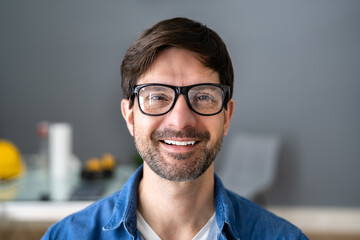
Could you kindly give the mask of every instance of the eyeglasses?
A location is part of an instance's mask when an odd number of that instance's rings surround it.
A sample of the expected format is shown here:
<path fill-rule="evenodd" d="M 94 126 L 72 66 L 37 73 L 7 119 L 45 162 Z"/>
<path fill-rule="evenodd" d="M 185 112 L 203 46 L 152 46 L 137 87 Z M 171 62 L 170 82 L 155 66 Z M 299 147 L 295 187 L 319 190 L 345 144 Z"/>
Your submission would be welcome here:
<path fill-rule="evenodd" d="M 227 97 L 230 91 L 230 87 L 226 85 L 210 83 L 205 83 L 186 86 L 181 87 L 162 84 L 151 83 L 149 84 L 135 85 L 133 92 L 136 96 L 139 108 L 143 114 L 153 116 L 161 116 L 171 111 L 175 104 L 177 99 L 180 94 L 184 95 L 188 106 L 191 110 L 200 115 L 207 116 L 215 115 L 221 112 L 227 101 Z"/>

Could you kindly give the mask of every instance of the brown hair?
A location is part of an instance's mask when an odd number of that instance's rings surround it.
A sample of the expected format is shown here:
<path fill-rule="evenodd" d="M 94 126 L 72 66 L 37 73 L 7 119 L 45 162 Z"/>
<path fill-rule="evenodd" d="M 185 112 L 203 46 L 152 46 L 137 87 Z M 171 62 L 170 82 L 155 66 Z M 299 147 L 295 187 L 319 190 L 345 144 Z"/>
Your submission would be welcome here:
<path fill-rule="evenodd" d="M 224 43 L 218 34 L 201 23 L 185 18 L 174 18 L 161 21 L 143 32 L 141 36 L 130 46 L 125 55 L 121 65 L 122 89 L 124 98 L 130 98 L 134 87 L 139 77 L 148 70 L 161 50 L 170 47 L 176 47 L 185 49 L 199 54 L 201 62 L 207 67 L 214 70 L 219 73 L 221 84 L 225 84 L 230 86 L 230 94 L 227 98 L 228 101 L 232 96 L 234 75 L 231 60 Z M 130 105 L 132 108 L 133 101 Z"/>

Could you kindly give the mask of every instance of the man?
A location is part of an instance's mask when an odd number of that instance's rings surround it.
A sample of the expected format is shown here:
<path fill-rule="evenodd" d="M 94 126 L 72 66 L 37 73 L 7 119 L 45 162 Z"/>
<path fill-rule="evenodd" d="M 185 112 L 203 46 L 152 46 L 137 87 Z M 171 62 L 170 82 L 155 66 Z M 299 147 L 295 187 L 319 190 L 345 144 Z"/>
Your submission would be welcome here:
<path fill-rule="evenodd" d="M 132 45 L 127 52 L 121 65 L 122 83 L 124 98 L 121 104 L 122 113 L 130 133 L 134 138 L 137 149 L 144 161 L 143 166 L 138 169 L 128 181 L 122 190 L 95 203 L 87 208 L 64 219 L 50 228 L 42 239 L 236 239 L 308 239 L 299 229 L 247 200 L 225 189 L 220 180 L 214 173 L 214 160 L 221 146 L 222 140 L 228 131 L 234 108 L 232 97 L 233 85 L 233 71 L 231 61 L 225 46 L 220 37 L 213 31 L 200 23 L 184 18 L 175 18 L 160 22 L 144 32 Z"/>

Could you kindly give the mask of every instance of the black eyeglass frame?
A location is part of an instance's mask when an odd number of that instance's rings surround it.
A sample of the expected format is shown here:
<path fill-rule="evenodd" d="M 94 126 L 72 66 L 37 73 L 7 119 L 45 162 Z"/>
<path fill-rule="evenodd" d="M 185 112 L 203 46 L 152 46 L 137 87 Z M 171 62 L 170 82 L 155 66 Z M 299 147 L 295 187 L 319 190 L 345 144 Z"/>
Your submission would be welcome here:
<path fill-rule="evenodd" d="M 220 113 L 225 106 L 226 110 L 226 106 L 229 100 L 230 86 L 222 84 L 208 83 L 203 83 L 185 86 L 180 87 L 171 85 L 155 83 L 147 83 L 149 84 L 145 84 L 135 85 L 133 89 L 133 93 L 132 97 L 135 94 L 140 111 L 145 115 L 152 116 L 161 116 L 166 114 L 171 111 L 176 103 L 177 99 L 180 94 L 183 94 L 187 103 L 188 107 L 194 112 L 199 115 L 204 116 L 212 116 Z M 139 96 L 139 90 L 144 87 L 148 87 L 146 86 L 161 86 L 168 87 L 174 90 L 175 96 L 175 97 L 172 104 L 169 109 L 165 112 L 160 114 L 150 114 L 143 111 L 140 105 Z M 192 87 L 200 86 L 204 85 L 209 85 L 218 87 L 222 89 L 222 105 L 219 111 L 215 113 L 210 114 L 206 114 L 200 113 L 193 108 L 190 103 L 188 96 L 188 93 Z"/>

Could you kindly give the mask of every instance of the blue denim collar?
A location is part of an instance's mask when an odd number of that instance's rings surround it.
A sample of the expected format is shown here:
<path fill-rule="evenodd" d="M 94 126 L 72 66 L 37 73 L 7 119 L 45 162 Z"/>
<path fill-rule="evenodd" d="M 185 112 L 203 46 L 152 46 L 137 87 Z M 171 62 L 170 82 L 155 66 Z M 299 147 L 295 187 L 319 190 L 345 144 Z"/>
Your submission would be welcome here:
<path fill-rule="evenodd" d="M 141 165 L 135 172 L 128 180 L 119 193 L 118 199 L 114 207 L 112 215 L 109 221 L 103 228 L 104 231 L 114 230 L 122 226 L 123 226 L 130 235 L 135 236 L 137 229 L 136 212 L 138 197 L 138 187 L 141 180 L 143 176 L 143 168 Z"/>
<path fill-rule="evenodd" d="M 136 236 L 137 227 L 136 214 L 136 210 L 138 198 L 138 187 L 143 175 L 143 166 L 140 166 L 130 178 L 119 193 L 118 199 L 114 207 L 112 215 L 110 219 L 103 229 L 105 231 L 115 230 L 121 226 L 125 228 L 128 233 L 134 237 Z M 236 217 L 232 207 L 232 203 L 227 194 L 226 190 L 218 176 L 215 173 L 215 196 L 216 218 L 220 232 L 228 238 L 233 239 L 239 239 L 237 229 L 231 226 L 236 226 Z"/>
<path fill-rule="evenodd" d="M 225 235 L 229 239 L 240 239 L 237 231 L 236 224 L 236 219 L 235 212 L 233 208 L 233 204 L 231 200 L 228 196 L 227 191 L 224 186 L 219 177 L 215 173 L 215 202 L 216 214 L 216 218 L 221 234 Z"/>

